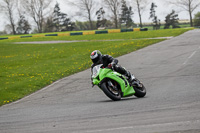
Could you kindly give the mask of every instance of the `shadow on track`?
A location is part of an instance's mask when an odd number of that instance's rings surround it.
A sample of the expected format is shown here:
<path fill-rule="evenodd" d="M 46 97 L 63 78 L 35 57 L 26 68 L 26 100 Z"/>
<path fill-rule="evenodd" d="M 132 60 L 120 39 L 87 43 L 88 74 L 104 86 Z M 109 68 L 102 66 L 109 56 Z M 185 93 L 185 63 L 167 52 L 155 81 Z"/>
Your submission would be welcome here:
<path fill-rule="evenodd" d="M 147 98 L 147 97 L 140 98 L 134 97 L 128 97 L 126 98 L 122 98 L 122 99 L 118 101 L 114 101 L 110 99 L 102 100 L 104 101 L 95 101 L 98 103 L 109 102 L 107 103 L 112 102 L 123 102 L 131 100 L 137 100 Z"/>

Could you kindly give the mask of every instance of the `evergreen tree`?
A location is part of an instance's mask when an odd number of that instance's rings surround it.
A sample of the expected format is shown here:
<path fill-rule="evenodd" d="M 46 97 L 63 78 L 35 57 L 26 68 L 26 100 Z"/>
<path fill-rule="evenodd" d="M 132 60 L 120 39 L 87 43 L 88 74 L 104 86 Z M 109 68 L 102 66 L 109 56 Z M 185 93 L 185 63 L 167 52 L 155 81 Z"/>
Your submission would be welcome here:
<path fill-rule="evenodd" d="M 44 32 L 53 32 L 54 30 L 54 25 L 52 17 L 48 17 L 44 25 Z"/>
<path fill-rule="evenodd" d="M 53 22 L 54 26 L 56 29 L 56 31 L 62 31 L 73 30 L 75 26 L 75 23 L 71 22 L 70 18 L 68 18 L 68 15 L 64 13 L 63 14 L 60 10 L 59 4 L 57 2 L 54 8 L 53 17 Z"/>
<path fill-rule="evenodd" d="M 194 26 L 200 26 L 200 13 L 199 11 L 196 15 L 195 13 L 194 22 Z"/>
<path fill-rule="evenodd" d="M 192 15 L 196 9 L 200 6 L 200 0 L 171 0 L 168 2 L 176 6 L 177 7 L 179 7 L 188 12 L 190 20 L 190 26 L 193 27 L 193 16 Z"/>
<path fill-rule="evenodd" d="M 97 28 L 101 27 L 105 27 L 105 24 L 107 20 L 104 18 L 105 11 L 104 10 L 102 6 L 96 13 L 97 17 L 97 22 L 96 26 Z"/>
<path fill-rule="evenodd" d="M 53 23 L 56 29 L 56 31 L 60 31 L 60 14 L 61 14 L 59 5 L 57 2 L 54 8 L 53 17 Z"/>
<path fill-rule="evenodd" d="M 179 17 L 178 19 L 178 14 L 175 14 L 175 12 L 173 9 L 172 12 L 166 16 L 166 18 L 165 23 L 166 21 L 164 29 L 169 29 L 169 28 L 172 24 L 172 28 L 180 28 L 180 26 L 178 26 L 179 22 L 178 23 Z"/>
<path fill-rule="evenodd" d="M 75 25 L 75 23 L 71 22 L 70 18 L 67 17 L 67 14 L 63 13 L 60 14 L 60 19 L 61 21 L 60 26 L 62 27 L 62 31 L 72 31 L 74 29 Z"/>
<path fill-rule="evenodd" d="M 126 26 L 127 29 L 130 25 L 131 27 L 133 23 L 132 16 L 134 14 L 132 10 L 132 7 L 128 7 L 125 0 L 122 0 L 122 4 L 121 11 L 122 9 L 120 21 L 121 24 L 125 24 Z"/>
<path fill-rule="evenodd" d="M 157 17 L 155 11 L 156 13 L 155 8 L 158 6 L 154 3 L 151 4 L 150 15 L 150 20 L 152 17 L 153 25 L 153 29 L 155 30 L 160 29 L 161 23 L 160 25 L 160 21 Z"/>
<path fill-rule="evenodd" d="M 26 18 L 22 15 L 21 14 L 20 19 L 17 24 L 18 25 L 16 31 L 17 29 L 17 33 L 20 34 L 28 34 L 31 29 L 31 27 L 28 21 L 24 19 Z"/>

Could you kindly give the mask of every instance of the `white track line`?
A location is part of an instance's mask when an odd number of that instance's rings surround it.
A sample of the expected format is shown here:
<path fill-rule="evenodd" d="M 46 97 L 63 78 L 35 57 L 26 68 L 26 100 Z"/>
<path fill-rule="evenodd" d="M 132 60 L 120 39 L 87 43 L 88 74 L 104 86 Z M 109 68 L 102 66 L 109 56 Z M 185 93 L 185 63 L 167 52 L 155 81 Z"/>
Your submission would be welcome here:
<path fill-rule="evenodd" d="M 189 60 L 190 59 L 196 54 L 197 50 L 195 51 L 187 58 L 183 64 L 184 65 L 186 65 Z M 198 48 L 199 50 L 200 48 L 200 47 Z"/>

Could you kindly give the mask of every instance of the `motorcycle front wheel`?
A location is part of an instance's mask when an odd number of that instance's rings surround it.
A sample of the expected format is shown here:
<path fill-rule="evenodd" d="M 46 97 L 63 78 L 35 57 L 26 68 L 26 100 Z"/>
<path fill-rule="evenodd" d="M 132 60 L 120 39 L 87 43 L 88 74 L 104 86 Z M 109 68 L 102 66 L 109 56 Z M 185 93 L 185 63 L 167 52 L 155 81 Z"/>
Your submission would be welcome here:
<path fill-rule="evenodd" d="M 146 89 L 144 85 L 142 84 L 144 83 L 142 83 L 137 79 L 140 83 L 142 86 L 143 87 L 134 87 L 135 93 L 134 95 L 139 98 L 141 98 L 145 96 L 146 94 Z"/>
<path fill-rule="evenodd" d="M 111 99 L 114 101 L 118 101 L 121 100 L 121 91 L 118 86 L 118 85 L 115 84 L 117 83 L 112 83 L 116 86 L 113 86 L 118 88 L 116 89 L 115 90 L 112 86 L 108 86 L 110 85 L 107 83 L 111 81 L 105 81 L 107 82 L 103 82 L 101 85 L 101 88 L 104 93 Z M 113 82 L 112 80 L 111 82 Z"/>

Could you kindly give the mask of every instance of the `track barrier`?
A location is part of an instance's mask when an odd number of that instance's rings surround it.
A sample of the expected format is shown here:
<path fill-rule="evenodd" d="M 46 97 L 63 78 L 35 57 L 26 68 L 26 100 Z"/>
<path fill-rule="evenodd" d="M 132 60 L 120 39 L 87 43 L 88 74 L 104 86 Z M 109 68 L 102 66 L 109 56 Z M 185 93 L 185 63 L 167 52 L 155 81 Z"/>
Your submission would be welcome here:
<path fill-rule="evenodd" d="M 101 34 L 116 33 L 127 32 L 142 31 L 148 31 L 148 28 L 134 28 L 132 29 L 112 29 L 106 30 L 90 31 L 78 32 L 66 33 L 50 34 L 41 35 L 25 36 L 20 36 L 4 37 L 0 38 L 0 40 L 11 39 L 23 38 L 36 37 L 44 37 L 51 36 L 49 37 L 54 36 L 71 36 L 84 35 L 88 35 Z"/>

